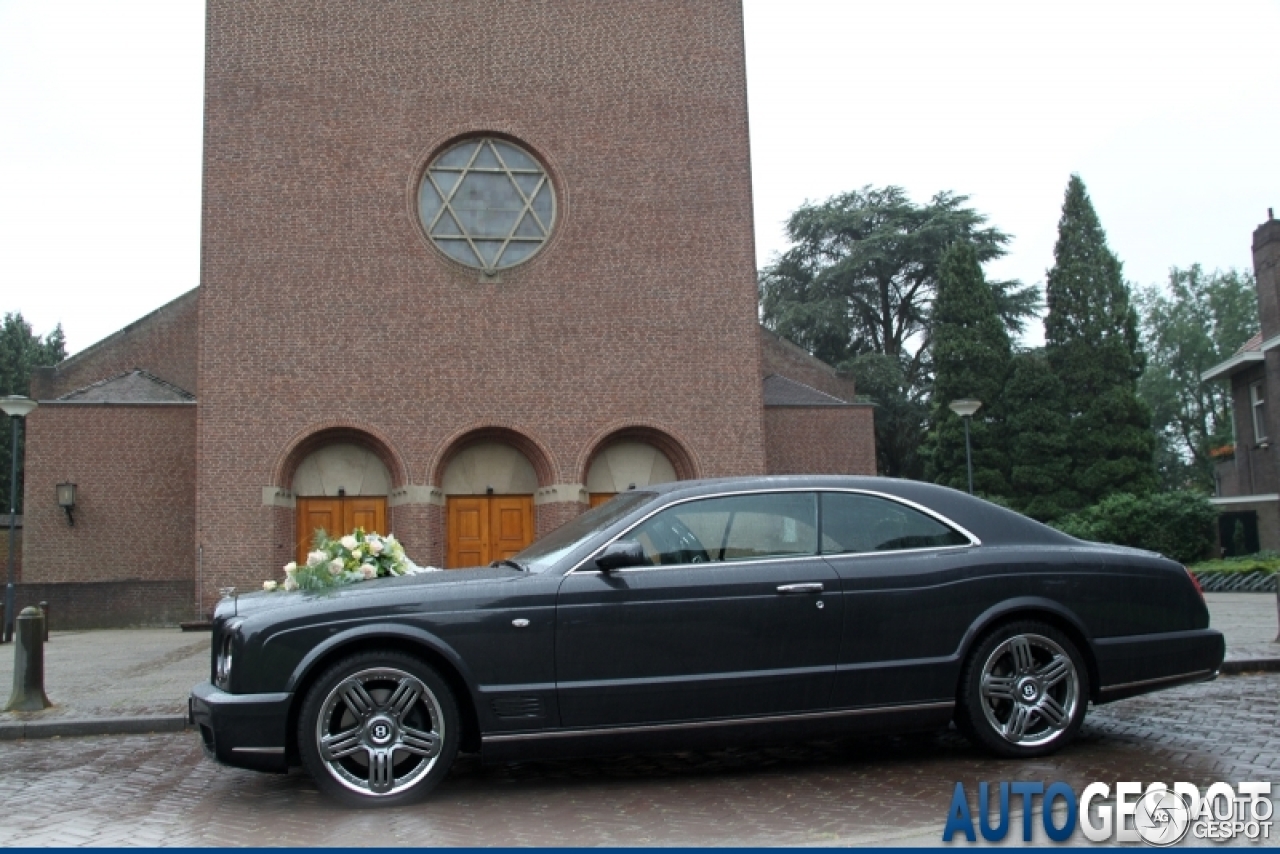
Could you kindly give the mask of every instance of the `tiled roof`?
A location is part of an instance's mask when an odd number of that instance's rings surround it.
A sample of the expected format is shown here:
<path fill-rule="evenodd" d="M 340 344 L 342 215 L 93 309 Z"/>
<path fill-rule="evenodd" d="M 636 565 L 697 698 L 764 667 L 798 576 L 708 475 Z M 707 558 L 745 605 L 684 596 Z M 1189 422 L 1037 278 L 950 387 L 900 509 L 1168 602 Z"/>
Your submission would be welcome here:
<path fill-rule="evenodd" d="M 777 374 L 771 374 L 763 380 L 765 406 L 848 406 L 847 402 L 807 385 Z"/>
<path fill-rule="evenodd" d="M 67 402 L 134 403 L 163 403 L 192 402 L 196 399 L 194 395 L 141 369 L 135 369 L 97 382 L 62 396 L 57 400 Z"/>
<path fill-rule="evenodd" d="M 1261 331 L 1247 341 L 1238 349 L 1234 355 L 1238 355 L 1248 351 L 1260 351 L 1263 339 Z"/>

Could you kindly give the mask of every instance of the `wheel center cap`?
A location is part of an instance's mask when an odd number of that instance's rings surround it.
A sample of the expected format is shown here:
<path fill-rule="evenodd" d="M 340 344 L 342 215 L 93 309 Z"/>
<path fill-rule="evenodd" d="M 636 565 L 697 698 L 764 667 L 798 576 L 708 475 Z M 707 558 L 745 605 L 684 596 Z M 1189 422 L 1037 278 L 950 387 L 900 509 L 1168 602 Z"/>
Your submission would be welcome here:
<path fill-rule="evenodd" d="M 395 728 L 392 722 L 382 717 L 375 717 L 369 721 L 366 727 L 366 731 L 369 741 L 375 745 L 382 746 L 391 742 L 395 734 Z"/>
<path fill-rule="evenodd" d="M 1035 702 L 1040 698 L 1041 690 L 1037 682 L 1033 679 L 1028 678 L 1020 681 L 1016 689 L 1018 697 L 1022 702 L 1030 704 Z"/>

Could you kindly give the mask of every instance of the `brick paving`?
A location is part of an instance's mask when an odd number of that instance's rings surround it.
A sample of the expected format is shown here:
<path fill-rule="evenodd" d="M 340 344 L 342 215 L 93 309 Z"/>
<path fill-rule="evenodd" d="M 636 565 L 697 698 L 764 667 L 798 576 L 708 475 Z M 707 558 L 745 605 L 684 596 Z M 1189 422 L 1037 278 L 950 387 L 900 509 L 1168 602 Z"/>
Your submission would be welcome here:
<path fill-rule="evenodd" d="M 974 790 L 981 780 L 1067 781 L 1077 792 L 1088 782 L 1187 780 L 1203 787 L 1212 781 L 1269 780 L 1280 786 L 1280 674 L 1229 676 L 1091 710 L 1079 742 L 1054 757 L 1024 762 L 997 760 L 977 751 L 953 732 L 910 737 L 835 740 L 780 747 L 484 766 L 465 758 L 426 803 L 378 812 L 336 809 L 303 774 L 267 775 L 221 767 L 204 759 L 194 733 L 13 741 L 0 745 L 0 846 L 107 845 L 190 846 L 222 845 L 429 846 L 472 845 L 759 845 L 938 844 L 955 782 Z"/>

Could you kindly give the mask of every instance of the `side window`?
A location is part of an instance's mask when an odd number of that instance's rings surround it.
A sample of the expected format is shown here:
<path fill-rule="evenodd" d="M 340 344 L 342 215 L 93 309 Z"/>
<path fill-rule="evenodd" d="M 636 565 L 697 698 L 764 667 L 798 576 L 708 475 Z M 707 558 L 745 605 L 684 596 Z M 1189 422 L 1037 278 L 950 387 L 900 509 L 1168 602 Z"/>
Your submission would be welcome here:
<path fill-rule="evenodd" d="M 631 531 L 628 536 L 638 540 L 651 564 L 658 565 L 734 561 L 797 555 L 815 555 L 817 548 L 817 499 L 814 493 L 765 493 L 690 501 L 670 508 L 655 515 Z"/>
<path fill-rule="evenodd" d="M 850 493 L 822 493 L 823 535 L 822 554 L 843 554 L 964 545 L 970 543 L 968 538 L 933 518 L 910 507 L 880 497 Z"/>

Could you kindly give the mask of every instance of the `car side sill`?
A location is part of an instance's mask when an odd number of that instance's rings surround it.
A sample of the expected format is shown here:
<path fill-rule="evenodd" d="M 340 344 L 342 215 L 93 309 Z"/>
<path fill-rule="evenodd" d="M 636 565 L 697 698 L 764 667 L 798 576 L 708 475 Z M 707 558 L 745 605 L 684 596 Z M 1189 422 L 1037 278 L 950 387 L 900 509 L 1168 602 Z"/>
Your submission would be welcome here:
<path fill-rule="evenodd" d="M 1134 696 L 1144 693 L 1185 684 L 1213 680 L 1219 672 L 1215 669 L 1206 669 L 1151 679 L 1135 681 L 1102 687 L 1099 692 L 1101 702 L 1109 702 Z"/>
<path fill-rule="evenodd" d="M 910 711 L 938 711 L 955 707 L 954 701 L 947 701 L 903 705 L 764 716 L 748 718 L 735 718 L 662 724 L 643 724 L 615 727 L 570 729 L 521 733 L 507 733 L 482 736 L 482 743 L 487 745 L 536 740 L 669 732 L 710 728 L 746 726 L 761 724 L 778 724 L 898 713 Z"/>

